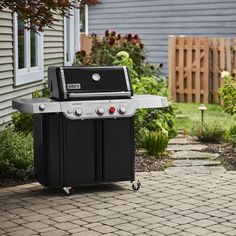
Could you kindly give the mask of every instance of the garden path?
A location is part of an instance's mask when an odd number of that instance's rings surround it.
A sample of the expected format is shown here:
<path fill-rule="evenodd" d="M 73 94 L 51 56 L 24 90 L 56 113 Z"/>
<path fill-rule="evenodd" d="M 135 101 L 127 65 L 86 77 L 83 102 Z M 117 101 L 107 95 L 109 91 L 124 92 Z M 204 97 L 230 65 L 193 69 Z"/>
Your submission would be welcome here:
<path fill-rule="evenodd" d="M 180 134 L 175 138 L 170 140 L 168 150 L 171 151 L 171 158 L 173 161 L 173 166 L 166 169 L 165 170 L 166 175 L 167 174 L 223 174 L 226 172 L 225 168 L 221 164 L 221 162 L 217 160 L 220 154 L 206 152 L 207 145 L 203 143 L 197 141 L 193 139 L 182 134 Z"/>

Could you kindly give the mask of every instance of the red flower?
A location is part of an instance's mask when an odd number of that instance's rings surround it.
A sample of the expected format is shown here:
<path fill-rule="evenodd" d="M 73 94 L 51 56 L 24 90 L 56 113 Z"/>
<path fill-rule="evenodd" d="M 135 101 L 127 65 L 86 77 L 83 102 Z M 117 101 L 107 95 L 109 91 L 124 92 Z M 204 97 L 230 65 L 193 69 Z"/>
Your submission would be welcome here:
<path fill-rule="evenodd" d="M 133 40 L 132 39 L 132 34 L 128 34 L 127 36 L 126 34 L 126 39 L 129 41 Z"/>
<path fill-rule="evenodd" d="M 119 33 L 117 36 L 118 41 L 119 40 L 121 39 L 121 35 Z"/>
<path fill-rule="evenodd" d="M 114 46 L 115 40 L 114 38 L 110 38 L 109 43 L 112 47 L 113 44 Z"/>
<path fill-rule="evenodd" d="M 105 36 L 108 37 L 109 35 L 109 30 L 106 30 L 105 32 Z"/>
<path fill-rule="evenodd" d="M 84 56 L 86 55 L 86 51 L 82 50 L 81 51 L 81 55 Z"/>
<path fill-rule="evenodd" d="M 115 36 L 116 34 L 115 30 L 114 32 L 113 30 L 111 33 L 112 36 Z"/>
<path fill-rule="evenodd" d="M 143 43 L 139 43 L 141 44 L 139 45 L 142 50 L 144 48 L 144 44 Z"/>
<path fill-rule="evenodd" d="M 81 57 L 86 56 L 86 52 L 83 50 L 79 51 L 77 51 L 76 54 L 76 56 L 83 56 Z"/>
<path fill-rule="evenodd" d="M 136 33 L 136 36 L 135 34 L 133 38 L 136 40 L 140 39 L 139 38 L 139 37 Z"/>
<path fill-rule="evenodd" d="M 160 69 L 161 68 L 165 65 L 161 62 L 160 64 L 159 64 Z"/>

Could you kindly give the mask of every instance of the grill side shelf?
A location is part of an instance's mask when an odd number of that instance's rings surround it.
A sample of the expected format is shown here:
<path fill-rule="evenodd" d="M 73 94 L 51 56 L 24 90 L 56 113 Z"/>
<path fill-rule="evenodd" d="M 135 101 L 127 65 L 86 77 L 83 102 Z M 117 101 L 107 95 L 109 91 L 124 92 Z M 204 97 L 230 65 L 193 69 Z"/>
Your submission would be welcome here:
<path fill-rule="evenodd" d="M 136 105 L 137 110 L 138 109 L 149 108 L 164 108 L 169 106 L 167 98 L 165 97 L 153 95 L 146 94 L 148 95 L 135 95 L 131 98 L 135 101 Z"/>
<path fill-rule="evenodd" d="M 23 113 L 35 113 L 33 114 L 42 113 L 54 113 L 61 112 L 61 107 L 60 102 L 54 101 L 50 99 L 46 98 L 38 98 L 34 99 L 16 99 L 12 100 L 12 105 L 13 109 L 17 109 L 19 111 Z"/>

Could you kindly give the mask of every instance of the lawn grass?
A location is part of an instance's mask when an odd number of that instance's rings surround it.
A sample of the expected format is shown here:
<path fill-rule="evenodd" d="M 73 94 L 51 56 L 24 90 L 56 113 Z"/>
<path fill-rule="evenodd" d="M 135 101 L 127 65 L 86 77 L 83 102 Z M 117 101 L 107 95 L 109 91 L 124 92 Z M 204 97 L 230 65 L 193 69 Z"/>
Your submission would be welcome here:
<path fill-rule="evenodd" d="M 188 134 L 191 129 L 196 123 L 201 121 L 201 113 L 198 109 L 198 108 L 200 104 L 198 103 L 175 103 L 174 106 L 176 115 L 175 122 L 177 129 L 182 129 L 186 131 Z M 236 125 L 236 116 L 232 116 L 224 112 L 221 106 L 220 105 L 212 104 L 208 104 L 206 105 L 207 109 L 204 113 L 204 121 L 207 122 L 216 122 L 221 124 L 227 128 L 227 129 L 231 127 L 232 125 Z"/>

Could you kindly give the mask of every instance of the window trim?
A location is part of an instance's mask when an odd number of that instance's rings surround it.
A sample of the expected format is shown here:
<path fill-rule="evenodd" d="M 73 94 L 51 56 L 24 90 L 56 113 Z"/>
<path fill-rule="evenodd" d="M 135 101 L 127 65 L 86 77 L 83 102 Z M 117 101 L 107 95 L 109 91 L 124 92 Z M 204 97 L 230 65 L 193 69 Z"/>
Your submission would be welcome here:
<path fill-rule="evenodd" d="M 37 82 L 43 80 L 44 76 L 44 67 L 43 54 L 44 56 L 43 49 L 43 34 L 41 33 L 37 33 L 39 34 L 38 39 L 38 46 L 37 53 L 38 51 L 37 59 L 38 65 L 34 67 L 29 67 L 31 59 L 30 56 L 30 34 L 25 33 L 26 38 L 29 43 L 27 44 L 25 43 L 26 52 L 25 56 L 26 68 L 19 69 L 18 66 L 19 66 L 18 57 L 18 22 L 17 15 L 18 14 L 14 13 L 13 18 L 13 41 L 14 49 L 13 47 L 14 57 L 14 86 L 18 86 L 23 85 L 30 83 Z"/>
<path fill-rule="evenodd" d="M 70 60 L 68 62 L 67 59 L 67 35 L 67 27 L 66 20 L 69 18 L 64 17 L 64 65 L 67 66 L 71 66 L 73 63 L 75 58 L 75 54 L 80 48 L 80 38 L 79 21 L 80 19 L 79 14 L 79 10 L 74 8 L 70 10 L 70 15 L 71 15 L 69 19 L 70 23 L 69 36 L 70 43 L 69 56 Z"/>

